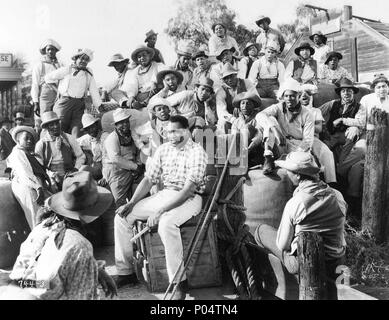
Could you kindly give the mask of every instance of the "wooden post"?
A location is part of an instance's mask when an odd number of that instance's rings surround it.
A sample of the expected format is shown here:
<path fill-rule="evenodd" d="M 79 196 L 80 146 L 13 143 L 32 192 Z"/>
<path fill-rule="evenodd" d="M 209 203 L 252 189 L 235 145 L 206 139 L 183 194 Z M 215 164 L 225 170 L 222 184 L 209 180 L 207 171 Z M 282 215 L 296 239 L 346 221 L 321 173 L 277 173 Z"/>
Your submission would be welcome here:
<path fill-rule="evenodd" d="M 325 283 L 325 267 L 323 245 L 321 237 L 317 233 L 311 232 L 303 232 L 299 235 L 298 242 L 298 250 L 299 272 L 299 300 L 322 300 L 326 298 Z"/>
<path fill-rule="evenodd" d="M 388 164 L 389 166 L 389 159 L 388 155 L 389 151 L 389 142 L 388 113 L 379 109 L 374 108 L 371 112 L 371 115 L 368 120 L 367 129 L 367 151 L 365 161 L 363 191 L 362 208 L 362 230 L 371 232 L 379 244 L 389 239 L 388 213 L 389 201 L 388 187 L 389 175 Z"/>

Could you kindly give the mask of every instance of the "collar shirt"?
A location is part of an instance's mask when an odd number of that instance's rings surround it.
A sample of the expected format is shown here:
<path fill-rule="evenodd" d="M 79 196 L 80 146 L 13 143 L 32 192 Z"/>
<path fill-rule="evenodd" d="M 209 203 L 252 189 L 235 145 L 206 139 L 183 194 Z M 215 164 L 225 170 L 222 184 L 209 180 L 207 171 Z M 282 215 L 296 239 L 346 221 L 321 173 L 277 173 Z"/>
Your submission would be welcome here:
<path fill-rule="evenodd" d="M 255 61 L 252 66 L 248 78 L 253 84 L 257 83 L 258 79 L 278 79 L 280 83 L 283 81 L 285 72 L 285 67 L 278 59 L 274 59 L 271 63 L 263 56 Z"/>
<path fill-rule="evenodd" d="M 154 89 L 157 82 L 156 75 L 161 71 L 166 69 L 166 65 L 152 61 L 148 67 L 144 69 L 139 65 L 134 69 L 126 73 L 124 78 L 123 83 L 120 89 L 126 93 L 128 98 L 132 98 L 136 97 L 138 93 L 145 93 L 150 91 Z"/>
<path fill-rule="evenodd" d="M 379 109 L 389 113 L 389 96 L 386 96 L 385 100 L 382 103 L 375 92 L 362 97 L 360 101 L 360 106 L 359 110 L 355 116 L 355 118 L 343 118 L 343 123 L 348 126 L 356 126 L 362 129 L 366 129 L 368 125 L 368 119 L 370 115 L 373 108 Z"/>
<path fill-rule="evenodd" d="M 335 70 L 329 69 L 328 65 L 323 64 L 319 69 L 319 71 L 318 78 L 319 78 L 321 82 L 332 83 L 333 83 L 333 80 L 338 80 L 342 78 L 347 78 L 353 82 L 354 82 L 354 80 L 351 74 L 344 68 L 340 66 Z"/>
<path fill-rule="evenodd" d="M 199 68 L 201 67 L 196 67 L 193 71 L 192 85 L 194 86 L 197 82 L 198 84 L 199 79 L 204 77 L 209 78 L 211 73 L 211 71 L 213 64 L 209 63 L 207 67 L 204 69 Z"/>
<path fill-rule="evenodd" d="M 264 30 L 260 28 L 260 33 L 257 37 L 256 39 L 256 43 L 261 44 L 261 52 L 264 53 L 268 42 L 277 42 L 280 46 L 280 52 L 282 52 L 285 46 L 285 41 L 282 35 L 279 31 L 269 27 L 268 31 L 264 31 Z"/>
<path fill-rule="evenodd" d="M 197 192 L 204 192 L 204 180 L 205 172 L 208 161 L 208 157 L 202 146 L 189 139 L 185 145 L 178 149 L 169 142 L 165 143 L 158 147 L 146 171 L 145 176 L 154 184 L 161 182 L 164 186 L 164 188 L 176 190 L 182 190 L 187 181 L 193 182 L 197 187 Z"/>
<path fill-rule="evenodd" d="M 63 66 L 57 61 L 49 61 L 47 57 L 45 56 L 44 55 L 39 63 L 38 63 L 32 68 L 31 89 L 31 97 L 34 103 L 38 103 L 39 101 L 39 97 L 40 89 L 41 85 L 45 82 L 44 78 L 46 74 L 48 74 L 58 69 Z M 55 82 L 52 84 L 56 85 L 59 83 Z"/>
<path fill-rule="evenodd" d="M 326 253 L 330 252 L 335 258 L 344 255 L 346 244 L 344 237 L 344 222 L 347 209 L 347 205 L 343 197 L 339 191 L 331 188 L 321 181 L 316 182 L 307 180 L 301 182 L 295 190 L 292 197 L 285 206 L 277 234 L 277 246 L 280 247 L 279 242 L 284 242 L 286 238 L 291 244 L 291 253 L 294 253 L 297 249 L 298 234 L 302 231 L 311 231 L 323 233 L 325 241 L 324 245 Z M 306 206 L 306 196 L 311 197 L 309 202 L 313 204 L 309 207 Z M 336 210 L 337 203 L 339 210 Z M 325 209 L 330 206 L 330 210 Z M 312 201 L 314 197 L 315 202 Z"/>
<path fill-rule="evenodd" d="M 86 157 L 80 146 L 77 141 L 72 135 L 62 132 L 60 137 L 51 137 L 49 133 L 46 131 L 41 138 L 37 143 L 35 148 L 35 152 L 40 159 L 44 159 L 43 142 L 49 142 L 50 146 L 52 159 L 51 160 L 51 164 L 55 165 L 59 164 L 63 162 L 63 156 L 60 148 L 58 148 L 58 143 L 68 143 L 73 151 L 74 155 L 76 159 L 74 167 L 78 169 L 85 163 Z"/>
<path fill-rule="evenodd" d="M 235 51 L 234 55 L 239 55 L 239 47 L 236 40 L 232 37 L 227 35 L 223 38 L 218 37 L 217 35 L 213 34 L 210 38 L 208 43 L 209 53 L 210 56 L 216 56 L 216 55 L 220 49 L 225 48 L 229 48 L 234 47 L 236 51 Z"/>
<path fill-rule="evenodd" d="M 166 100 L 170 102 L 171 106 L 175 107 L 178 113 L 179 114 L 188 118 L 195 116 L 197 112 L 196 107 L 197 103 L 194 102 L 198 101 L 197 96 L 195 91 L 191 90 L 185 90 L 167 97 L 166 96 Z"/>
<path fill-rule="evenodd" d="M 318 65 L 319 66 L 324 64 L 327 58 L 327 52 L 328 54 L 331 50 L 331 48 L 327 45 L 323 44 L 318 47 L 319 46 L 314 45 L 315 52 L 312 57 L 317 61 Z"/>
<path fill-rule="evenodd" d="M 306 108 L 302 106 L 298 114 L 296 115 L 292 114 L 286 107 L 287 106 L 282 102 L 272 105 L 260 112 L 269 117 L 274 117 L 277 121 L 280 127 L 283 134 L 286 138 L 290 138 L 302 141 L 300 148 L 304 150 L 309 150 L 312 148 L 314 137 L 314 121 L 311 112 Z"/>
<path fill-rule="evenodd" d="M 117 72 L 117 77 L 113 80 L 107 85 L 106 85 L 105 89 L 109 95 L 112 91 L 113 91 L 122 87 L 125 77 L 128 71 L 130 71 L 129 66 L 130 65 L 127 65 L 122 73 Z"/>
<path fill-rule="evenodd" d="M 102 104 L 102 102 L 98 88 L 94 78 L 91 74 L 91 69 L 87 68 L 89 72 L 82 70 L 78 72 L 73 66 L 69 66 L 60 68 L 50 73 L 45 76 L 45 81 L 48 83 L 54 83 L 59 82 L 58 90 L 61 96 L 66 96 L 74 98 L 84 98 L 87 94 L 89 92 L 91 96 L 93 105 L 97 108 Z"/>
<path fill-rule="evenodd" d="M 88 134 L 86 134 L 77 139 L 77 141 L 82 149 L 91 151 L 93 156 L 93 161 L 94 163 L 103 161 L 102 160 L 102 156 L 103 142 L 101 138 L 102 137 L 102 133 L 98 133 L 100 134 L 95 138 Z"/>
<path fill-rule="evenodd" d="M 44 227 L 45 220 L 33 229 L 26 240 L 21 245 L 19 254 L 10 275 L 10 279 L 15 280 L 23 280 L 36 282 L 38 288 L 25 288 L 26 291 L 41 300 L 92 300 L 100 298 L 98 287 L 98 277 L 99 263 L 95 260 L 91 243 L 77 231 L 70 229 L 66 229 L 62 244 L 62 246 L 58 249 L 55 243 L 59 230 L 64 229 L 63 222 L 59 222 L 49 227 Z"/>

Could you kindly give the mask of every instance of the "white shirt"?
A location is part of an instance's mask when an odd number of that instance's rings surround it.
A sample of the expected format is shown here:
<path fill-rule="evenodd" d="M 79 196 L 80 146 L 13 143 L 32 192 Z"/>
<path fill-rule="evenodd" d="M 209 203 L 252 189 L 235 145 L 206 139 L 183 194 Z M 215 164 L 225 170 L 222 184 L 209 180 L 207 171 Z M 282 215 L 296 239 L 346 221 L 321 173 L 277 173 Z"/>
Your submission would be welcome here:
<path fill-rule="evenodd" d="M 252 66 L 248 78 L 253 84 L 257 84 L 257 79 L 274 79 L 278 78 L 280 83 L 284 80 L 285 68 L 283 64 L 277 59 L 270 62 L 263 56 L 255 61 Z"/>
<path fill-rule="evenodd" d="M 331 50 L 329 46 L 324 44 L 319 47 L 315 46 L 314 45 L 315 52 L 312 57 L 317 61 L 319 67 L 324 64 L 327 58 L 327 52 L 328 54 Z"/>
<path fill-rule="evenodd" d="M 102 151 L 103 147 L 101 137 L 95 138 L 88 134 L 85 134 L 77 139 L 77 141 L 82 149 L 88 150 L 92 152 L 93 156 L 93 162 L 101 162 L 102 160 Z"/>
<path fill-rule="evenodd" d="M 217 35 L 213 34 L 210 38 L 208 43 L 209 53 L 210 56 L 216 56 L 217 53 L 223 48 L 229 48 L 234 47 L 236 51 L 235 51 L 234 55 L 239 55 L 239 47 L 236 40 L 232 37 L 227 35 L 223 38 L 218 37 Z"/>
<path fill-rule="evenodd" d="M 222 74 L 223 69 L 224 65 L 223 62 L 218 62 L 220 63 L 214 64 L 211 67 L 210 75 L 209 77 L 213 80 L 214 84 L 214 89 L 216 92 L 216 89 L 221 87 L 223 85 Z M 238 67 L 239 69 L 238 63 L 237 63 L 234 58 L 234 62 L 232 65 L 238 72 L 240 75 Z"/>
<path fill-rule="evenodd" d="M 304 83 L 310 80 L 315 80 L 315 73 L 309 65 L 307 62 L 304 66 L 302 76 L 301 74 L 301 79 L 303 83 Z M 292 59 L 288 65 L 285 71 L 285 80 L 293 77 L 294 62 Z"/>
<path fill-rule="evenodd" d="M 95 81 L 94 77 L 85 71 L 80 71 L 75 75 L 73 75 L 76 69 L 71 66 L 63 67 L 50 73 L 45 76 L 45 81 L 48 83 L 53 83 L 59 81 L 59 86 L 58 88 L 59 92 L 62 96 L 66 96 L 74 98 L 84 98 L 89 90 L 91 96 L 93 105 L 97 108 L 102 104 L 101 98 Z M 88 69 L 92 74 L 91 69 Z"/>

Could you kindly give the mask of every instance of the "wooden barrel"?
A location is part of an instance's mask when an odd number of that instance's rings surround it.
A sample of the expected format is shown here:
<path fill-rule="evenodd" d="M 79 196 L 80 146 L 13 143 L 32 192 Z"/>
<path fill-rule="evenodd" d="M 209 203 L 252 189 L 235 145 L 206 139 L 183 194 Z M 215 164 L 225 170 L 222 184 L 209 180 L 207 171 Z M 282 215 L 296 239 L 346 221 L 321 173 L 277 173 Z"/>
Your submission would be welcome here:
<path fill-rule="evenodd" d="M 5 268 L 12 267 L 19 253 L 21 243 L 26 239 L 30 231 L 24 212 L 12 193 L 11 182 L 7 179 L 1 179 L 0 182 L 0 256 L 0 269 Z"/>
<path fill-rule="evenodd" d="M 286 174 L 286 170 L 282 169 L 278 169 L 276 174 L 269 176 L 264 175 L 262 170 L 252 170 L 248 172 L 249 179 L 244 183 L 243 188 L 244 206 L 247 208 L 246 213 L 246 223 L 249 227 L 252 235 L 259 224 L 267 224 L 272 226 L 278 228 L 286 202 L 292 197 L 293 189 L 292 184 Z"/>

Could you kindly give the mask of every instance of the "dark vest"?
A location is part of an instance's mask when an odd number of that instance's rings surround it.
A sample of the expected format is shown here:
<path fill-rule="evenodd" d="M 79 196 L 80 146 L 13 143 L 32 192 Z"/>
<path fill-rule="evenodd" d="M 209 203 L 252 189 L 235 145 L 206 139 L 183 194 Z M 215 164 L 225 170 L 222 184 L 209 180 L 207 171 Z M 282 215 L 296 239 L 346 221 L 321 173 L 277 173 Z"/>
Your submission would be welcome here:
<path fill-rule="evenodd" d="M 248 58 L 247 71 L 245 77 L 247 79 L 249 75 L 251 68 L 254 62 L 254 60 L 252 60 L 249 56 Z"/>
<path fill-rule="evenodd" d="M 296 80 L 300 82 L 301 82 L 301 78 L 303 71 L 303 64 L 300 59 L 295 59 L 297 60 L 293 60 L 293 72 L 292 77 Z M 308 63 L 311 68 L 314 72 L 315 76 L 316 79 L 317 75 L 317 61 L 311 58 L 311 59 L 308 60 Z"/>
<path fill-rule="evenodd" d="M 328 132 L 333 135 L 336 132 L 344 132 L 347 130 L 348 126 L 342 124 L 334 128 L 333 123 L 336 119 L 342 118 L 355 118 L 355 116 L 359 109 L 360 105 L 359 103 L 358 103 L 354 100 L 353 104 L 349 107 L 346 113 L 342 114 L 343 110 L 343 107 L 340 99 L 336 100 L 335 100 L 333 104 L 330 112 L 329 119 L 326 124 Z"/>
<path fill-rule="evenodd" d="M 223 88 L 226 94 L 226 97 L 227 111 L 232 114 L 234 109 L 233 104 L 233 98 L 229 92 L 228 89 L 223 86 Z M 238 78 L 237 92 L 238 94 L 244 92 L 248 91 L 247 90 L 245 82 L 243 79 Z"/>
<path fill-rule="evenodd" d="M 61 134 L 63 139 L 68 143 L 62 143 L 61 146 L 61 151 L 63 159 L 64 167 L 65 172 L 72 170 L 74 167 L 76 158 L 68 140 L 65 134 Z M 45 168 L 48 168 L 50 160 L 51 160 L 52 156 L 52 152 L 51 148 L 50 141 L 43 141 L 43 146 L 44 162 L 43 164 Z"/>

